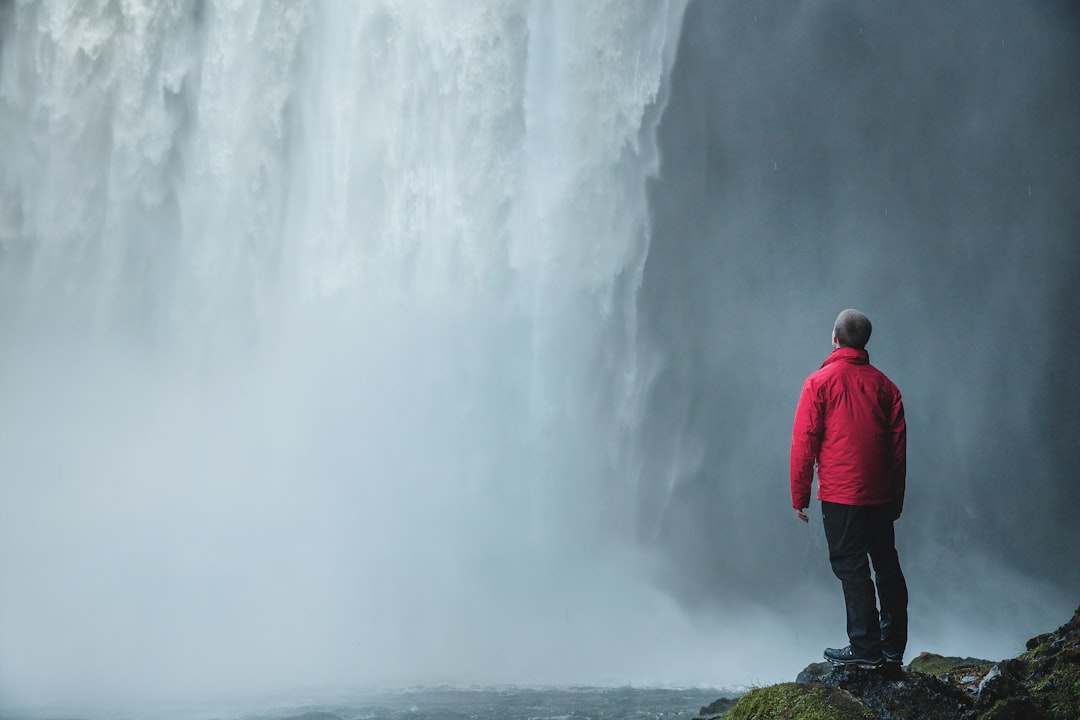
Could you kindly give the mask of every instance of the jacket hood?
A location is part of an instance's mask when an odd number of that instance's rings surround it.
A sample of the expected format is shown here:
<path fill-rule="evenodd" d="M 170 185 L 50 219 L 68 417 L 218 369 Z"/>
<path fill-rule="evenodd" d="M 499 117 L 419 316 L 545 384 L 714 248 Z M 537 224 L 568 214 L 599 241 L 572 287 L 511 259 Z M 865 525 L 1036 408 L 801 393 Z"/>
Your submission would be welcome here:
<path fill-rule="evenodd" d="M 864 349 L 858 349 L 845 347 L 841 347 L 833 350 L 831 354 L 826 358 L 821 367 L 825 367 L 831 363 L 843 360 L 855 364 L 869 364 L 868 352 Z"/>

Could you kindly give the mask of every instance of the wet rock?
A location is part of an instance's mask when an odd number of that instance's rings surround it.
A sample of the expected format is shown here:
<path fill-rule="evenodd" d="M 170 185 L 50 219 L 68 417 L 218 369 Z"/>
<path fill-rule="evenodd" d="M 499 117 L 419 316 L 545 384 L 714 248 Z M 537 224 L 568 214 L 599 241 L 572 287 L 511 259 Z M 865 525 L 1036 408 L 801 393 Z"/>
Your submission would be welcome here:
<path fill-rule="evenodd" d="M 945 675 L 949 678 L 948 682 L 957 682 L 968 675 L 982 677 L 994 663 L 989 660 L 965 657 L 942 656 L 934 653 L 922 652 L 907 667 L 912 671 L 939 676 Z"/>
<path fill-rule="evenodd" d="M 974 701 L 967 693 L 932 676 L 907 671 L 897 667 L 874 670 L 840 667 L 817 682 L 842 689 L 854 696 L 870 709 L 878 720 L 907 720 L 914 717 L 923 720 L 956 720 L 970 715 L 974 708 Z"/>
<path fill-rule="evenodd" d="M 830 675 L 833 670 L 833 666 L 827 662 L 811 663 L 802 671 L 797 676 L 796 681 L 802 683 L 810 683 L 818 681 Z"/>
<path fill-rule="evenodd" d="M 812 663 L 799 673 L 796 682 L 754 689 L 736 702 L 720 700 L 728 705 L 702 708 L 702 718 L 712 719 L 729 706 L 725 720 L 784 718 L 788 720 L 808 720 L 812 718 L 870 718 L 882 720 L 1080 720 L 1080 607 L 1069 622 L 1054 631 L 1029 639 L 1026 652 L 1016 658 L 995 663 L 974 658 L 951 657 L 922 653 L 905 668 L 890 666 L 875 670 L 832 666 L 827 663 Z"/>
<path fill-rule="evenodd" d="M 1026 716 L 1017 713 L 1014 717 L 1080 718 L 1080 607 L 1078 607 L 1071 620 L 1054 632 L 1040 635 L 1027 641 L 1028 650 L 1015 659 L 1003 662 L 1000 667 L 1008 685 L 987 698 L 987 702 L 993 702 L 992 713 L 986 715 L 987 720 L 1013 720 L 1006 712 L 1022 713 L 1024 704 L 1033 714 Z"/>
<path fill-rule="evenodd" d="M 983 679 L 979 683 L 977 690 L 977 698 L 979 702 L 986 702 L 997 693 L 996 688 L 1001 688 L 1001 672 L 999 666 L 994 665 Z"/>
<path fill-rule="evenodd" d="M 737 699 L 729 698 L 719 698 L 719 699 L 700 709 L 699 714 L 694 720 L 716 720 L 724 715 L 735 703 Z"/>
<path fill-rule="evenodd" d="M 1009 660 L 993 665 L 981 680 L 975 689 L 976 703 L 981 706 L 988 706 L 1010 698 L 1021 699 L 1029 699 L 1029 690 L 1025 683 L 1025 669 L 1024 664 L 1016 660 Z"/>
<path fill-rule="evenodd" d="M 1053 633 L 1046 633 L 1029 639 L 1026 644 L 1026 650 L 1030 651 L 1035 649 L 1041 645 L 1049 643 L 1053 637 Z"/>

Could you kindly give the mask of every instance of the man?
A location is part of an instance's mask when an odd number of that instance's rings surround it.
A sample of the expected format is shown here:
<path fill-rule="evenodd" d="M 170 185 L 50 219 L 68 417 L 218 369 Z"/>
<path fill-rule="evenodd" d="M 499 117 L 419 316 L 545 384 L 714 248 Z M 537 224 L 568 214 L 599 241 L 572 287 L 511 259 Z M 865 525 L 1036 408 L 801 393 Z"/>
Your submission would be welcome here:
<path fill-rule="evenodd" d="M 793 507 L 799 520 L 806 521 L 815 466 L 832 571 L 842 583 L 846 609 L 849 645 L 841 649 L 826 648 L 824 655 L 831 663 L 875 668 L 885 663 L 901 665 L 907 639 L 907 588 L 894 543 L 894 521 L 900 517 L 904 499 L 906 468 L 906 427 L 901 394 L 896 385 L 870 363 L 865 346 L 871 335 L 871 321 L 858 310 L 846 309 L 837 316 L 832 335 L 833 351 L 818 370 L 805 380 L 798 402 L 793 427 L 790 460 L 790 484 Z M 868 556 L 873 565 L 878 595 L 872 582 Z"/>

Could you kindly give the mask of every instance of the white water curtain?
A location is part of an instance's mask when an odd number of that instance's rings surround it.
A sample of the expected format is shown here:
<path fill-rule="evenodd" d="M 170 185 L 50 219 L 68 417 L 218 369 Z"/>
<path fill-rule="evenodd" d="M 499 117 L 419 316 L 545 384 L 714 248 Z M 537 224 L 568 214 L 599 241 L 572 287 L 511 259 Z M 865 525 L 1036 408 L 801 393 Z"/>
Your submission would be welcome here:
<path fill-rule="evenodd" d="M 659 168 L 655 138 L 684 9 L 681 1 L 510 2 L 84 1 L 8 3 L 0 12 L 0 582 L 0 696 L 33 699 L 63 692 L 113 697 L 134 683 L 151 696 L 197 689 L 422 681 L 662 680 L 679 669 L 646 660 L 676 635 L 677 613 L 649 586 L 646 554 L 633 541 L 638 458 L 632 440 L 650 373 L 636 334 L 636 295 L 649 245 L 646 179 Z"/>

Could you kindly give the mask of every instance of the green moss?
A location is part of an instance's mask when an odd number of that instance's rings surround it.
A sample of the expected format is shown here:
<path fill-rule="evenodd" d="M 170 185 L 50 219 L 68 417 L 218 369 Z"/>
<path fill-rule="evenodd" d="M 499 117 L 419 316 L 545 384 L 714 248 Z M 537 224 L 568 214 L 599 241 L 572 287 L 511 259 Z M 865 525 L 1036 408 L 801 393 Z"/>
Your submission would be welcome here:
<path fill-rule="evenodd" d="M 1030 649 L 1020 657 L 1027 673 L 1027 684 L 1038 703 L 1047 710 L 1048 716 L 1054 720 L 1074 720 L 1080 717 L 1080 642 L 1075 637 L 1069 637 L 1069 633 L 1074 627 L 1076 620 L 1075 614 L 1073 620 L 1057 632 L 1036 637 L 1027 643 Z"/>
<path fill-rule="evenodd" d="M 988 709 L 977 715 L 977 720 L 1016 720 L 1016 718 L 1036 718 L 1044 720 L 1045 715 L 1026 701 L 1018 701 L 1012 698 L 1008 698 L 996 702 Z"/>
<path fill-rule="evenodd" d="M 983 677 L 993 665 L 992 662 L 968 658 L 945 657 L 930 653 L 922 653 L 908 664 L 909 670 L 937 677 L 946 674 L 950 683 L 954 685 L 961 685 L 960 680 L 968 676 Z"/>
<path fill-rule="evenodd" d="M 786 683 L 754 689 L 747 693 L 723 716 L 725 720 L 874 720 L 874 715 L 851 694 L 841 689 L 824 686 L 795 683 Z"/>
<path fill-rule="evenodd" d="M 1059 665 L 1058 670 L 1052 673 L 1039 691 L 1045 698 L 1052 718 L 1056 720 L 1074 720 L 1080 717 L 1080 667 L 1067 665 Z"/>
<path fill-rule="evenodd" d="M 1035 645 L 1023 653 L 1017 656 L 1017 659 L 1025 661 L 1032 660 L 1042 657 L 1050 653 L 1050 647 L 1052 640 L 1052 636 L 1044 636 L 1049 638 Z"/>

